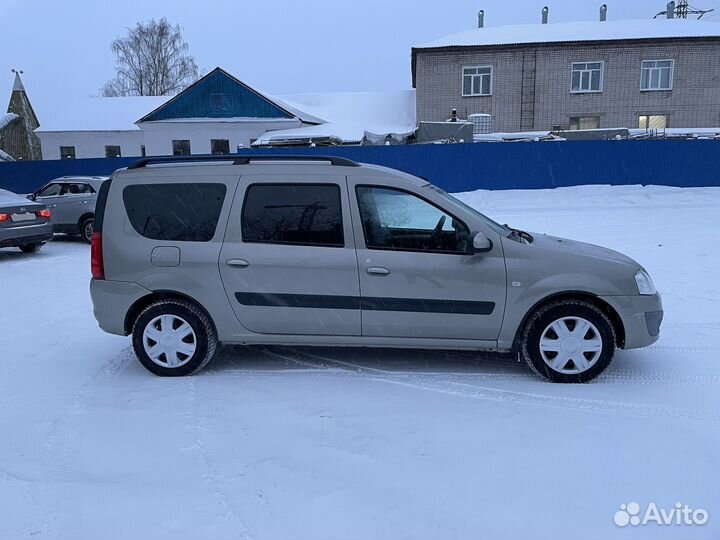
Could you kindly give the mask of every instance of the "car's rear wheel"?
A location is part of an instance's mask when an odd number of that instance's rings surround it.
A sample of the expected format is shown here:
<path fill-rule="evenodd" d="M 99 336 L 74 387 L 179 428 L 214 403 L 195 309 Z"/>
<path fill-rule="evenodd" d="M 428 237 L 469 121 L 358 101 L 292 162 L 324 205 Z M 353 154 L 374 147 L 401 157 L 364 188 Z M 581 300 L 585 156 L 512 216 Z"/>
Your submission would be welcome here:
<path fill-rule="evenodd" d="M 193 374 L 203 368 L 215 355 L 218 345 L 216 332 L 207 314 L 192 303 L 182 300 L 162 300 L 150 305 L 138 316 L 132 331 L 133 346 L 137 357 L 146 369 L 159 376 L 181 376 Z"/>
<path fill-rule="evenodd" d="M 553 382 L 572 383 L 581 383 L 590 381 L 602 373 L 610 364 L 615 352 L 615 333 L 612 323 L 605 313 L 588 301 L 568 299 L 549 303 L 535 311 L 528 320 L 520 337 L 520 354 L 530 367 L 541 376 Z"/>
<path fill-rule="evenodd" d="M 91 243 L 94 230 L 94 218 L 91 217 L 84 219 L 80 226 L 80 235 L 83 240 L 87 243 Z"/>
<path fill-rule="evenodd" d="M 19 248 L 22 252 L 27 254 L 36 252 L 42 245 L 41 243 L 32 243 L 30 244 L 20 245 Z"/>

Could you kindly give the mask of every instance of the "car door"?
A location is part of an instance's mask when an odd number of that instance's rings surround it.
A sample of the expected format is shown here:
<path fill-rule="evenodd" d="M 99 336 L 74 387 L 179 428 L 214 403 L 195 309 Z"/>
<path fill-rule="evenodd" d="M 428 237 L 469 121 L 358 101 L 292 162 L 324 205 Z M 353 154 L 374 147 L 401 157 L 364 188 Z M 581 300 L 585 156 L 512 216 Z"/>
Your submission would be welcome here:
<path fill-rule="evenodd" d="M 428 189 L 419 194 L 383 181 L 349 177 L 349 188 L 358 255 L 362 313 L 362 335 L 396 338 L 421 338 L 497 340 L 502 322 L 506 295 L 506 271 L 499 235 L 471 221 L 472 217 L 455 208 L 452 213 L 443 209 L 434 199 L 438 196 Z M 474 232 L 483 231 L 495 244 L 489 252 L 474 254 L 467 252 Z"/>
<path fill-rule="evenodd" d="M 66 182 L 66 191 L 62 202 L 64 207 L 63 210 L 63 223 L 67 225 L 77 224 L 81 216 L 87 212 L 91 211 L 90 206 L 90 202 L 92 195 L 92 190 L 88 184 L 83 182 Z"/>
<path fill-rule="evenodd" d="M 256 175 L 242 176 L 234 201 L 219 262 L 222 279 L 230 302 L 241 324 L 249 331 L 268 334 L 329 335 L 361 335 L 358 270 L 350 216 L 347 186 L 345 176 L 318 175 Z"/>
<path fill-rule="evenodd" d="M 71 202 L 67 198 L 67 182 L 51 182 L 35 193 L 34 197 L 36 201 L 46 204 L 51 213 L 54 227 L 66 225 L 69 223 L 71 212 Z"/>

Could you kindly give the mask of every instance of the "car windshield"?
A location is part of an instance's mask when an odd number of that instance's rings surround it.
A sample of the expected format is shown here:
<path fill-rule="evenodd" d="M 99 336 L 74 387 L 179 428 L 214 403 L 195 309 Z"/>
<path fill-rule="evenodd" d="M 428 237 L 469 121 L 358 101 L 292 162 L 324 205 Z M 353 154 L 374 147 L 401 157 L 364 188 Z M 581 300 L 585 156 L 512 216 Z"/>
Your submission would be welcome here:
<path fill-rule="evenodd" d="M 441 189 L 431 184 L 424 186 L 430 189 L 450 202 L 459 206 L 470 213 L 492 229 L 494 231 L 504 236 L 508 234 L 511 230 L 509 227 L 499 224 L 478 211 L 464 202 Z"/>

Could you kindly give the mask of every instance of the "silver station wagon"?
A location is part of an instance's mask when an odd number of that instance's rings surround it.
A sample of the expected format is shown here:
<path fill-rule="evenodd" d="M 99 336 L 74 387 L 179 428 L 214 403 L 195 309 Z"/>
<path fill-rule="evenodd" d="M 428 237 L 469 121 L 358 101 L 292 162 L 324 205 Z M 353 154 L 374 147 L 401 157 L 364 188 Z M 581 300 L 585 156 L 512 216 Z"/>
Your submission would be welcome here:
<path fill-rule="evenodd" d="M 220 343 L 484 350 L 513 352 L 541 376 L 556 382 L 587 382 L 601 373 L 610 363 L 617 348 L 629 349 L 647 346 L 657 340 L 663 315 L 661 299 L 647 273 L 637 262 L 617 252 L 588 244 L 509 228 L 499 224 L 422 179 L 394 170 L 334 157 L 262 156 L 146 158 L 114 173 L 99 192 L 92 243 L 92 295 L 95 317 L 106 332 L 131 336 L 137 358 L 152 373 L 165 376 L 190 375 L 211 361 Z"/>

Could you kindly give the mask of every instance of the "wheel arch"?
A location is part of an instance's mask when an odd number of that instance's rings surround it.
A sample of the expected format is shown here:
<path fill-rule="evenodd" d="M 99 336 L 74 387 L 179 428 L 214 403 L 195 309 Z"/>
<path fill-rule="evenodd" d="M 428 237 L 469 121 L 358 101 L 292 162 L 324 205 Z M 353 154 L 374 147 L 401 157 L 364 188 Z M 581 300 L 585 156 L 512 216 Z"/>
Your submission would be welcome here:
<path fill-rule="evenodd" d="M 625 341 L 625 328 L 622 320 L 618 313 L 611 305 L 600 298 L 590 293 L 583 291 L 565 291 L 557 293 L 551 294 L 537 302 L 527 311 L 517 329 L 515 335 L 512 348 L 513 354 L 518 353 L 521 335 L 529 318 L 540 308 L 549 303 L 561 300 L 584 300 L 594 305 L 606 314 L 610 320 L 615 331 L 616 339 L 616 347 L 623 348 Z"/>
<path fill-rule="evenodd" d="M 209 312 L 205 309 L 203 305 L 191 296 L 171 290 L 158 290 L 142 297 L 134 302 L 128 310 L 125 316 L 124 323 L 124 329 L 125 335 L 131 335 L 133 327 L 138 317 L 147 307 L 156 302 L 164 300 L 182 300 L 191 303 L 205 314 L 210 322 L 215 332 L 217 333 L 217 328 L 213 319 Z"/>
<path fill-rule="evenodd" d="M 94 220 L 94 212 L 84 212 L 80 217 L 77 222 L 77 226 L 79 231 L 81 227 L 83 222 L 89 218 L 93 218 Z"/>

